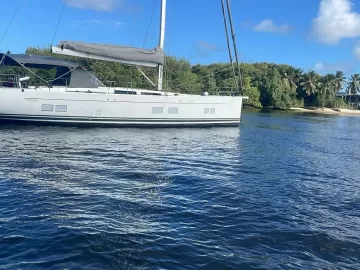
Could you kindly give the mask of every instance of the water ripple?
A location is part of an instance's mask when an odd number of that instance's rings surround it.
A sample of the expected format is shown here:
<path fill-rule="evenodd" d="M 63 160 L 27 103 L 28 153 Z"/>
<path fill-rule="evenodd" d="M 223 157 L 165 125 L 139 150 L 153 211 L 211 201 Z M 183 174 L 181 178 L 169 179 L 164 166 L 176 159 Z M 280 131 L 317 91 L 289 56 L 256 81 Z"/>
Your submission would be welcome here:
<path fill-rule="evenodd" d="M 360 263 L 360 184 L 358 180 L 360 157 L 360 118 L 276 113 L 262 113 L 246 111 L 240 128 L 139 130 L 135 129 L 87 129 L 77 128 L 0 126 L 0 269 L 46 269 L 51 268 L 124 269 L 360 269 Z"/>

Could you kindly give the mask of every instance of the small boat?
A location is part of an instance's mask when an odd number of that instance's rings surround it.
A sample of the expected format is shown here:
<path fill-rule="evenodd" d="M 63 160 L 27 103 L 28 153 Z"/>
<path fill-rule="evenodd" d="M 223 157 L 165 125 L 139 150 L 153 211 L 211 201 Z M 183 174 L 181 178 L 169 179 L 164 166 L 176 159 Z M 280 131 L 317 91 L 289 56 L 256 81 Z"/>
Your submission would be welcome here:
<path fill-rule="evenodd" d="M 23 122 L 54 124 L 119 127 L 123 126 L 142 127 L 192 127 L 215 126 L 236 126 L 240 124 L 243 100 L 247 98 L 236 94 L 224 96 L 210 95 L 206 92 L 200 95 L 185 94 L 170 92 L 162 89 L 162 82 L 164 59 L 164 45 L 166 0 L 162 0 L 161 11 L 160 40 L 159 46 L 154 49 L 150 50 L 114 45 L 93 44 L 81 42 L 63 41 L 57 46 L 52 46 L 52 52 L 56 54 L 129 64 L 138 66 L 157 67 L 158 73 L 157 90 L 140 89 L 129 87 L 106 86 L 92 73 L 84 69 L 76 62 L 45 56 L 22 54 L 0 54 L 0 64 L 6 66 L 16 66 L 24 68 L 34 76 L 38 76 L 30 69 L 47 69 L 56 68 L 56 79 L 49 82 L 44 80 L 44 85 L 31 86 L 27 84 L 31 77 L 12 74 L 0 74 L 0 121 Z"/>

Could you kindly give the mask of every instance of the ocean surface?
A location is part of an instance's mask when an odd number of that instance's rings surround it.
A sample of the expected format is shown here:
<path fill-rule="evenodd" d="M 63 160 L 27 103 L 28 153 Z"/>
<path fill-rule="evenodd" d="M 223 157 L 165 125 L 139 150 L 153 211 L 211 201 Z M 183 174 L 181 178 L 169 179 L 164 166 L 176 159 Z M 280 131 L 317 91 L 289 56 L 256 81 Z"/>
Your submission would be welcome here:
<path fill-rule="evenodd" d="M 313 115 L 274 112 L 268 113 L 246 110 L 243 114 L 241 127 L 229 128 L 178 129 L 120 129 L 19 126 L 0 126 L 0 269 L 360 269 L 360 117 Z"/>

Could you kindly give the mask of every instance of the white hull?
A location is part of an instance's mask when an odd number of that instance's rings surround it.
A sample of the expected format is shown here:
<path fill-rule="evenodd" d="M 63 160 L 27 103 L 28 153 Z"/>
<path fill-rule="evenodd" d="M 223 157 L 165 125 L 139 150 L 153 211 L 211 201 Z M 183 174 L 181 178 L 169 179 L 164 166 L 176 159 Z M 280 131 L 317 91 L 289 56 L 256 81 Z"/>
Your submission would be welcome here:
<path fill-rule="evenodd" d="M 127 126 L 152 127 L 156 126 L 163 127 L 170 127 L 187 126 L 191 127 L 210 126 L 234 126 L 239 125 L 241 116 L 242 102 L 244 97 L 222 96 L 178 95 L 141 95 L 77 92 L 85 89 L 72 89 L 71 92 L 60 88 L 23 89 L 17 88 L 0 88 L 0 121 L 43 123 L 48 124 L 82 125 L 91 126 Z"/>

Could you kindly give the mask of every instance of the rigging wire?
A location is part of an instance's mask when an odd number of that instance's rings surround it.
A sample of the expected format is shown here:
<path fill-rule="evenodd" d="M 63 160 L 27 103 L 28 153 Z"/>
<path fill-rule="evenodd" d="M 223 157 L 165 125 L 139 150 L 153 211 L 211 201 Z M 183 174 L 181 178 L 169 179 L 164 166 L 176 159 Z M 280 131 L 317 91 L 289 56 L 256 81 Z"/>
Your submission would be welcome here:
<path fill-rule="evenodd" d="M 165 86 L 167 90 L 169 87 L 169 69 L 167 65 L 167 61 L 166 54 L 163 56 L 165 57 L 164 62 L 165 80 Z M 167 55 L 170 55 L 170 39 L 168 34 L 167 33 L 168 38 L 167 39 L 167 48 L 168 52 Z M 168 6 L 168 10 L 167 14 L 170 14 L 170 11 L 172 7 L 172 1 L 169 0 L 168 2 L 169 2 Z M 169 24 L 168 22 L 167 25 L 167 29 L 169 29 Z M 168 16 L 167 16 L 168 18 L 170 17 Z M 166 32 L 169 33 L 169 31 Z M 168 21 L 169 22 L 169 18 Z M 164 51 L 165 53 L 165 50 Z"/>
<path fill-rule="evenodd" d="M 59 76 L 54 79 L 47 80 L 46 82 L 49 84 L 59 79 L 60 79 L 66 75 L 69 74 L 77 68 L 78 67 L 75 67 L 71 69 L 69 67 L 69 71 Z M 85 71 L 89 73 L 86 69 Z"/>
<path fill-rule="evenodd" d="M 145 46 L 149 32 L 151 24 L 152 24 L 152 22 L 156 8 L 158 0 L 155 0 L 155 2 L 152 13 L 150 21 L 148 27 L 145 37 L 143 44 L 143 48 Z"/>
<path fill-rule="evenodd" d="M 197 77 L 200 79 L 204 79 L 204 78 L 212 76 L 222 72 L 225 71 L 232 69 L 234 68 L 232 67 L 229 67 L 225 68 L 216 72 L 215 72 L 202 76 Z M 177 88 L 181 86 L 185 86 L 184 85 L 183 83 L 178 83 L 180 84 L 174 85 L 174 88 Z"/>
<path fill-rule="evenodd" d="M 230 0 L 226 0 L 227 2 L 227 7 L 230 24 L 231 28 L 231 32 L 232 36 L 233 44 L 235 55 L 236 60 L 237 64 L 238 73 L 240 86 L 240 91 L 243 92 L 242 80 L 241 71 L 238 58 L 237 48 L 236 43 L 236 39 L 233 25 L 232 18 L 230 3 Z"/>
<path fill-rule="evenodd" d="M 224 22 L 226 34 L 228 50 L 229 51 L 229 55 L 234 77 L 236 86 L 238 91 L 239 91 L 239 87 L 238 82 L 236 75 L 235 69 L 233 64 L 233 60 L 231 50 L 229 39 L 228 29 L 225 10 L 224 0 L 221 0 L 222 9 Z"/>
<path fill-rule="evenodd" d="M 200 78 L 204 78 L 209 77 L 213 75 L 215 75 L 224 71 L 232 69 L 232 67 L 228 67 L 228 68 L 223 69 L 219 71 L 212 73 L 199 77 Z"/>
<path fill-rule="evenodd" d="M 135 10 L 136 0 L 133 0 L 133 17 L 132 32 L 132 47 L 134 47 L 135 31 Z M 132 67 L 130 69 L 130 73 L 129 73 L 132 78 L 133 76 L 134 71 Z M 138 67 L 137 65 L 134 66 Z"/>
<path fill-rule="evenodd" d="M 164 63 L 164 78 L 165 84 L 164 82 L 165 88 L 165 89 L 169 90 L 169 68 L 167 64 L 168 63 L 165 52 L 165 48 L 164 51 L 164 58 L 165 56 Z M 170 50 L 171 38 L 168 37 L 172 35 L 167 34 L 167 55 L 170 56 Z M 167 13 L 167 14 L 171 14 L 172 7 L 172 3 L 174 3 L 170 0 L 168 0 Z M 167 29 L 169 29 L 169 22 L 170 22 L 169 18 L 171 18 L 171 16 L 167 16 Z M 169 33 L 169 31 L 166 32 Z"/>
<path fill-rule="evenodd" d="M 19 0 L 18 4 L 14 13 L 11 19 L 5 32 L 0 42 L 0 47 L 3 42 L 12 23 L 16 15 L 23 0 Z"/>
<path fill-rule="evenodd" d="M 40 76 L 35 73 L 35 72 L 28 68 L 23 64 L 18 62 L 19 66 L 20 65 L 26 70 L 42 81 L 46 83 L 47 85 L 49 84 L 48 81 L 47 81 Z"/>
<path fill-rule="evenodd" d="M 134 0 L 133 3 L 133 20 L 132 35 L 132 47 L 134 47 L 135 31 L 135 10 L 136 0 Z"/>
<path fill-rule="evenodd" d="M 147 40 L 150 30 L 156 9 L 158 0 L 155 0 L 154 2 L 154 6 L 152 12 L 152 13 L 149 24 L 148 25 L 148 26 L 145 36 L 143 43 L 143 46 L 141 47 L 145 48 L 145 47 Z M 156 71 L 155 73 L 155 78 L 156 76 Z"/>
<path fill-rule="evenodd" d="M 56 37 L 56 35 L 58 31 L 59 26 L 62 18 L 63 14 L 67 1 L 68 0 L 64 0 L 64 2 L 61 12 L 60 17 L 58 21 L 57 26 L 55 30 L 55 31 L 51 44 L 52 46 Z"/>

